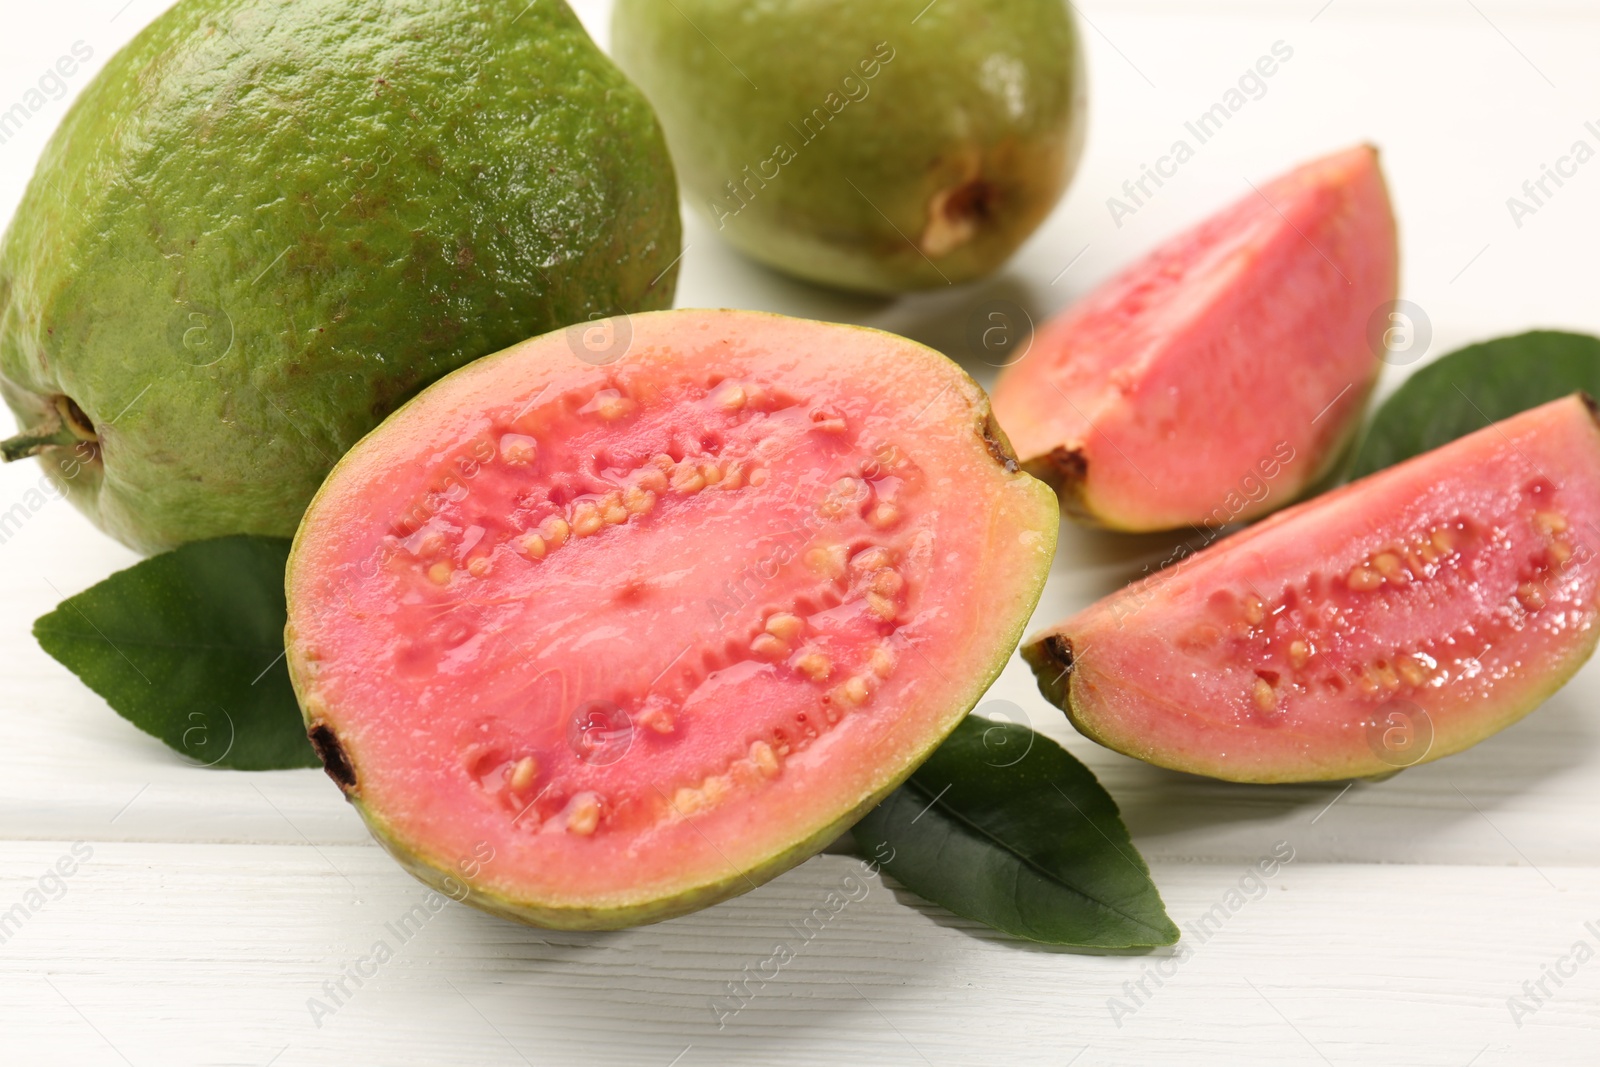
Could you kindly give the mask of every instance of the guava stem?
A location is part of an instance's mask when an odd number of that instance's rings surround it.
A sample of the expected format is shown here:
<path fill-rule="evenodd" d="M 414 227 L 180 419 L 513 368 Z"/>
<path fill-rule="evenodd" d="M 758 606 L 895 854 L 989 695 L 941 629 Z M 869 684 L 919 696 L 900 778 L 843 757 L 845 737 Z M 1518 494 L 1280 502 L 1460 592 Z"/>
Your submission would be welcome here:
<path fill-rule="evenodd" d="M 83 439 L 64 425 L 59 425 L 22 434 L 0 442 L 0 454 L 5 462 L 12 462 L 35 455 L 49 447 L 71 447 Z"/>

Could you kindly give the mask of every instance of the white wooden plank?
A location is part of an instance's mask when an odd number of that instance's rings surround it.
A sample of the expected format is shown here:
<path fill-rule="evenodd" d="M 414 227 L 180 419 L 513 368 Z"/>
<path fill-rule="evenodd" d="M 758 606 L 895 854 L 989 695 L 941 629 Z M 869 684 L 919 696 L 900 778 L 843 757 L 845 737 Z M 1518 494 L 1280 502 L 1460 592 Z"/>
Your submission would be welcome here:
<path fill-rule="evenodd" d="M 7 1004 L 0 1059 L 35 1063 L 46 1048 L 74 1063 L 238 1063 L 383 1064 L 606 1062 L 664 1067 L 688 1045 L 682 1064 L 1001 1063 L 1027 1064 L 1123 1064 L 1167 1055 L 1191 1064 L 1366 1062 L 1456 1065 L 1576 1061 L 1573 1051 L 1600 1049 L 1600 962 L 1583 966 L 1518 1028 L 1505 1002 L 1581 939 L 1599 950 L 1600 872 L 1550 868 L 1559 892 L 1525 869 L 1288 863 L 1203 936 L 1193 925 L 1248 874 L 1245 865 L 1156 865 L 1173 916 L 1191 931 L 1184 955 L 1084 955 L 1019 946 L 887 887 L 846 856 L 822 857 L 746 897 L 682 920 L 615 934 L 570 934 L 519 928 L 450 902 L 401 940 L 397 923 L 428 894 L 373 848 L 99 843 L 65 889 L 2 945 L 0 978 Z M 69 847 L 61 841 L 1 846 L 0 907 L 17 900 Z M 383 941 L 394 954 L 339 1000 L 321 988 Z M 755 975 L 781 942 L 795 954 L 767 983 L 751 980 L 743 1008 L 728 993 L 748 965 Z M 808 939 L 794 927 L 817 907 L 830 917 Z M 1138 1005 L 1122 987 L 1143 977 L 1149 994 Z M 1159 989 L 1148 976 L 1159 963 L 1169 974 Z M 315 1025 L 310 997 L 331 1009 Z M 1112 997 L 1133 1009 L 1112 1018 Z M 849 899 L 829 914 L 829 893 Z"/>

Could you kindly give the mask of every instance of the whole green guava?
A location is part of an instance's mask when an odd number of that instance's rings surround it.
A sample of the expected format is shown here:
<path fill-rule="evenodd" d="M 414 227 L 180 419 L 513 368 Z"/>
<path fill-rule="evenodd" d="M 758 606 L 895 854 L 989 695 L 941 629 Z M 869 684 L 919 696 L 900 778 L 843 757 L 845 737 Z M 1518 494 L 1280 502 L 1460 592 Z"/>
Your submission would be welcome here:
<path fill-rule="evenodd" d="M 564 0 L 183 0 L 140 33 L 85 89 L 49 145 L 0 248 L 0 388 L 23 430 L 3 447 L 7 460 L 36 453 L 73 501 L 114 537 L 143 552 L 236 532 L 288 536 L 334 461 L 403 401 L 445 372 L 532 335 L 604 315 L 670 307 L 681 238 L 676 183 L 662 132 L 645 98 L 592 43 Z"/>
<path fill-rule="evenodd" d="M 811 281 L 871 293 L 942 287 L 987 274 L 1002 264 L 1046 217 L 1069 183 L 1084 144 L 1086 92 L 1079 38 L 1068 0 L 688 0 L 617 0 L 612 21 L 613 55 L 656 105 L 689 197 L 728 241 L 762 262 Z"/>

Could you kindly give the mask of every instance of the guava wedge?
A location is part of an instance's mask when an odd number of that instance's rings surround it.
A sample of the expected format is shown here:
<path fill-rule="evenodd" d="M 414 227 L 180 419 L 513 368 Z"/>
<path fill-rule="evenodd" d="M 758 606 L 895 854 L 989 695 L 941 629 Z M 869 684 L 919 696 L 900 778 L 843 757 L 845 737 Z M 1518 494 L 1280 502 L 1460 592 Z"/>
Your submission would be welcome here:
<path fill-rule="evenodd" d="M 1381 364 L 1382 347 L 1369 341 L 1369 323 L 1397 294 L 1396 226 L 1375 149 L 1362 146 L 1319 159 L 1252 191 L 1235 204 L 1170 241 L 1043 327 L 1024 356 L 1003 372 L 994 392 L 994 410 L 1028 469 L 1057 488 L 1066 513 L 1083 521 L 1119 530 L 1144 531 L 1241 522 L 1290 503 L 1325 473 L 1349 443 Z"/>
<path fill-rule="evenodd" d="M 1600 435 L 1592 402 L 1577 394 L 1510 418 L 1282 513 L 1150 576 L 1029 640 L 1022 650 L 1047 698 L 1064 708 L 1077 729 L 1105 746 L 1160 766 L 1237 781 L 1286 782 L 1373 776 L 1459 752 L 1519 720 L 1563 685 L 1595 650 L 1600 561 Z"/>
<path fill-rule="evenodd" d="M 595 324 L 619 341 L 616 361 L 594 366 L 570 331 L 537 338 L 454 372 L 396 413 L 343 458 L 309 508 L 288 564 L 288 663 L 314 746 L 380 842 L 419 878 L 496 914 L 552 928 L 611 928 L 669 918 L 747 890 L 816 852 L 910 774 L 973 705 L 1007 660 L 1036 601 L 1052 557 L 1059 514 L 1049 489 L 1021 471 L 989 415 L 985 394 L 955 365 L 930 349 L 885 333 L 750 312 L 678 310 Z"/>
<path fill-rule="evenodd" d="M 305 507 L 339 456 L 420 388 L 459 366 L 532 335 L 586 319 L 671 306 L 680 249 L 679 199 L 667 146 L 648 102 L 596 46 L 563 0 L 511 5 L 489 0 L 181 0 L 151 22 L 87 85 L 44 152 L 0 247 L 0 393 L 17 418 L 19 434 L 0 444 L 6 461 L 37 455 L 60 490 L 105 531 L 141 553 L 232 534 L 292 536 Z"/>

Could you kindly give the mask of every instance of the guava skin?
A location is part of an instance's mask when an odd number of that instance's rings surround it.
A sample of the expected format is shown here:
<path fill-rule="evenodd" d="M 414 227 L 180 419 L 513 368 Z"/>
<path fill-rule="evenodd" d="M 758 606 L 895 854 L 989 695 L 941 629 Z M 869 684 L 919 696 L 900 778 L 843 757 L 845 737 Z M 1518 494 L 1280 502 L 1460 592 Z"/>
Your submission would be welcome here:
<path fill-rule="evenodd" d="M 739 0 L 617 0 L 612 21 L 612 52 L 657 106 L 688 197 L 727 241 L 755 259 L 801 278 L 840 288 L 880 293 L 936 288 L 983 276 L 998 268 L 1043 220 L 1068 186 L 1083 147 L 1087 98 L 1080 40 L 1069 4 L 1061 0 L 889 0 L 771 0 L 757 5 Z"/>
<path fill-rule="evenodd" d="M 108 533 L 143 553 L 231 533 L 291 536 L 307 503 L 339 456 L 415 391 L 453 369 L 523 338 L 588 318 L 671 306 L 681 239 L 676 183 L 663 135 L 645 98 L 592 43 L 563 0 L 508 5 L 479 0 L 184 0 L 153 22 L 88 85 L 46 150 L 0 250 L 0 391 L 20 421 L 6 458 L 37 452 L 67 495 Z"/>

